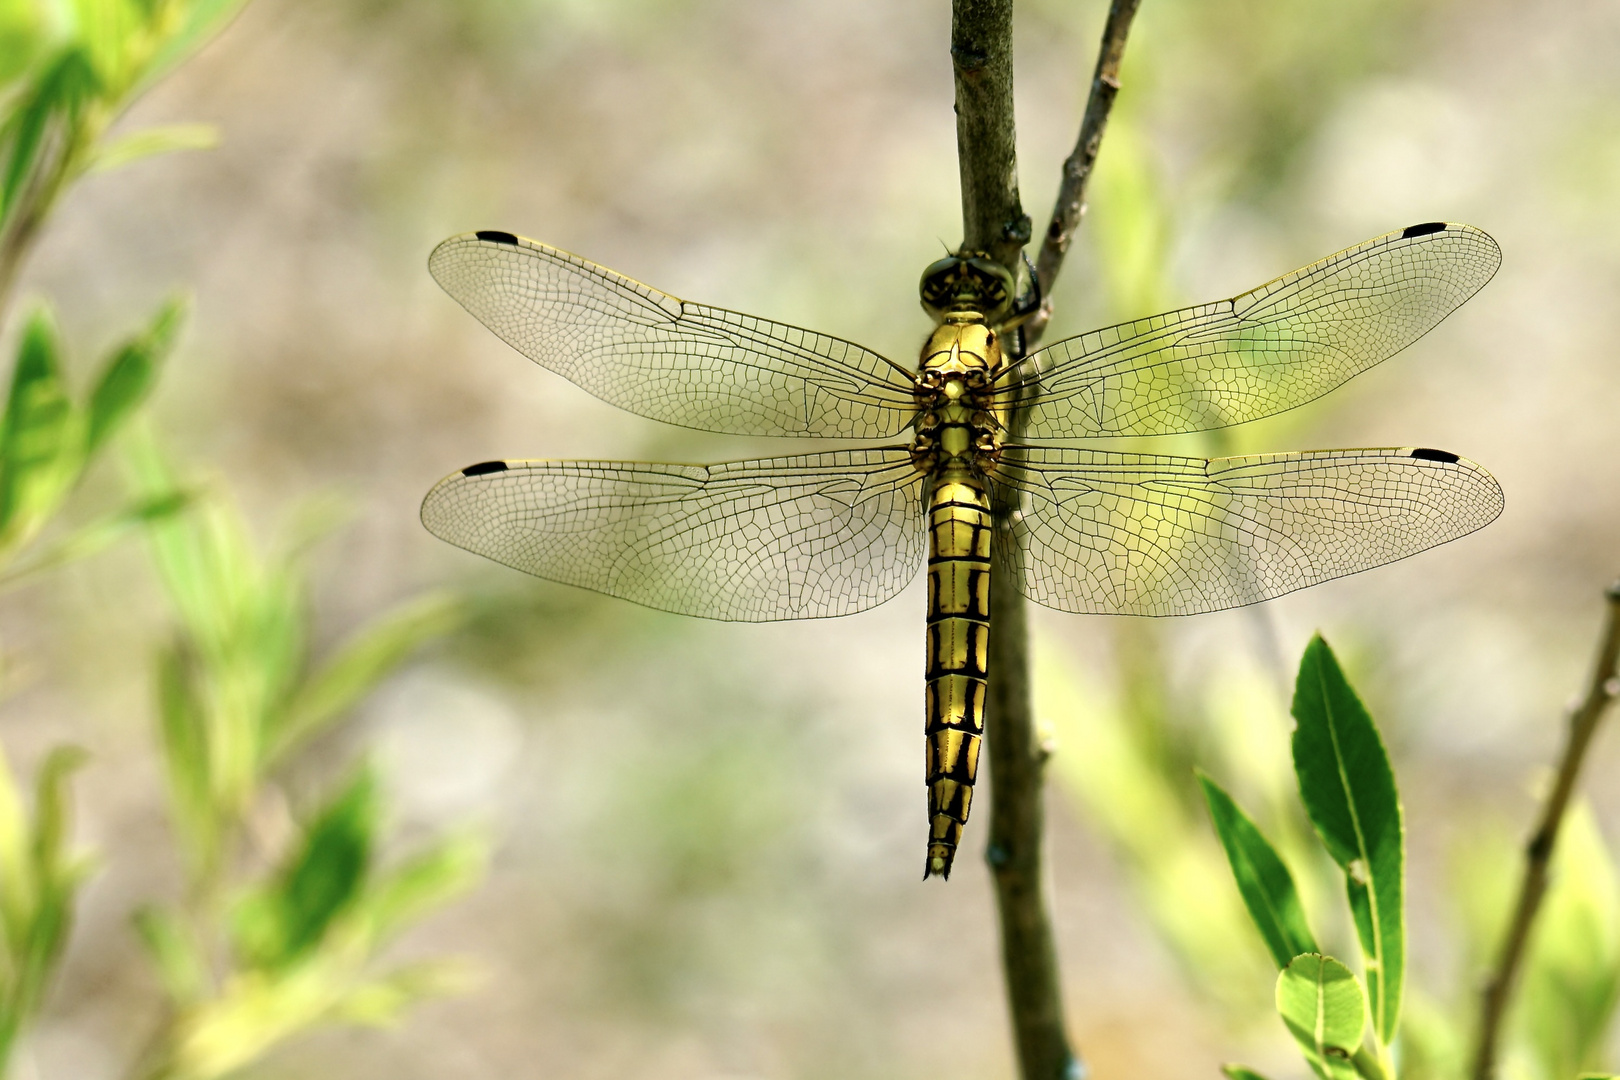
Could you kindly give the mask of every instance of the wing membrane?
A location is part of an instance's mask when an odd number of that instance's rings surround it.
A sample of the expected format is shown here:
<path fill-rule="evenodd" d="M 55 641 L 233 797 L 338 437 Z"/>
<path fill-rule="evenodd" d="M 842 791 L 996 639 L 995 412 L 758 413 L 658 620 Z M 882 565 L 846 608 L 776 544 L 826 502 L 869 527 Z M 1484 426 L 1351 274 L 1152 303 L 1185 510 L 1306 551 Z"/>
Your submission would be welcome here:
<path fill-rule="evenodd" d="M 1204 459 L 1032 447 L 1008 453 L 1012 466 L 999 481 L 1018 499 L 1014 527 L 1018 548 L 1003 547 L 1002 567 L 1033 601 L 1067 612 L 1154 615 L 1192 614 L 1248 604 L 1400 559 L 1474 531 L 1493 520 L 1502 511 L 1502 494 L 1494 479 L 1476 464 L 1444 452 L 1407 448 L 1321 451 Z"/>
<path fill-rule="evenodd" d="M 1430 223 L 1374 238 L 1231 299 L 1179 310 L 1059 341 L 1010 368 L 1004 379 L 1009 388 L 1040 378 L 1029 404 L 1027 435 L 1031 439 L 1164 434 L 1212 429 L 1265 417 L 1312 400 L 1414 343 L 1489 281 L 1500 263 L 1500 250 L 1488 234 L 1465 224 Z"/>
<path fill-rule="evenodd" d="M 503 233 L 487 232 L 457 236 L 440 244 L 429 257 L 429 271 L 450 295 L 516 350 L 611 404 L 649 418 L 708 431 L 750 435 L 884 438 L 896 436 L 915 415 L 910 375 L 886 359 L 855 344 L 788 325 L 678 299 L 561 250 Z"/>
<path fill-rule="evenodd" d="M 729 621 L 763 621 L 843 615 L 875 607 L 913 581 L 926 553 L 921 496 L 924 478 L 912 465 L 904 447 L 733 462 L 709 466 L 593 461 L 512 461 L 473 466 L 442 481 L 425 498 L 421 516 L 428 530 L 446 541 L 530 574 L 591 589 L 667 611 Z"/>

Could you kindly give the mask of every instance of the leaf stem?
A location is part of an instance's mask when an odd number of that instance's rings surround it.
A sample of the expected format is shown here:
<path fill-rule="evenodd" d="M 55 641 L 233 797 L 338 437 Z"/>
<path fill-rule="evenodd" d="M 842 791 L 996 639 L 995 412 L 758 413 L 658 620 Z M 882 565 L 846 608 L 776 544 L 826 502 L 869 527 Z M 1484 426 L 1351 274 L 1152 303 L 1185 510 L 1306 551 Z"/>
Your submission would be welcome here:
<path fill-rule="evenodd" d="M 1550 863 L 1564 817 L 1588 749 L 1606 711 L 1620 691 L 1617 669 L 1620 658 L 1620 581 L 1606 589 L 1607 612 L 1597 654 L 1585 695 L 1569 713 L 1567 738 L 1552 789 L 1544 805 L 1536 827 L 1525 848 L 1525 866 L 1515 907 L 1500 949 L 1498 961 L 1483 990 L 1476 1048 L 1470 1076 L 1475 1080 L 1493 1080 L 1497 1051 L 1505 1015 L 1514 990 L 1515 978 L 1523 960 L 1531 930 L 1547 887 Z"/>

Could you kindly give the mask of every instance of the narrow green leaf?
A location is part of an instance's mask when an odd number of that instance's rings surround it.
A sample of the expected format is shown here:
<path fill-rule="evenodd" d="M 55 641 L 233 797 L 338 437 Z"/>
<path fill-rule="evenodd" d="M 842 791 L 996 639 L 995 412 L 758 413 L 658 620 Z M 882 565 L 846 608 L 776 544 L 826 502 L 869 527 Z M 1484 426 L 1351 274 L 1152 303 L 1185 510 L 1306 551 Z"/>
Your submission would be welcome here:
<path fill-rule="evenodd" d="M 202 999 L 210 980 L 206 957 L 180 919 L 167 910 L 146 906 L 136 912 L 134 922 L 139 937 L 153 960 L 165 988 L 174 1003 L 183 1006 Z"/>
<path fill-rule="evenodd" d="M 174 492 L 134 502 L 115 512 L 92 522 L 57 540 L 22 564 L 0 573 L 0 590 L 8 589 L 33 576 L 93 555 L 111 545 L 135 528 L 181 512 L 191 501 L 191 494 L 184 492 Z"/>
<path fill-rule="evenodd" d="M 160 727 L 171 807 L 179 830 L 191 845 L 193 857 L 207 862 L 214 829 L 213 784 L 210 749 L 210 734 L 204 707 L 197 694 L 193 661 L 181 642 L 162 649 L 156 661 Z"/>
<path fill-rule="evenodd" d="M 429 850 L 419 854 L 388 874 L 367 893 L 362 914 L 369 921 L 372 941 L 379 942 L 402 930 L 425 914 L 474 887 L 483 876 L 488 862 L 489 842 L 481 834 L 469 833 L 443 839 Z"/>
<path fill-rule="evenodd" d="M 260 905 L 249 905 L 245 912 L 246 923 L 239 940 L 251 946 L 253 953 L 245 958 L 259 967 L 273 970 L 284 967 L 319 945 L 335 919 L 349 909 L 361 893 L 369 867 L 379 811 L 375 780 L 369 770 L 364 770 L 308 827 L 302 848 L 280 874 L 273 888 L 264 894 Z"/>
<path fill-rule="evenodd" d="M 86 860 L 73 856 L 69 850 L 71 804 L 67 786 L 71 774 L 89 758 L 79 747 L 65 746 L 52 750 L 37 776 L 31 860 L 38 890 L 22 952 L 16 963 L 15 981 L 11 991 L 13 1009 L 24 1018 L 36 1013 L 49 981 L 56 968 L 70 932 L 77 890 L 89 866 Z"/>
<path fill-rule="evenodd" d="M 204 123 L 177 123 L 146 128 L 126 135 L 98 148 L 92 160 L 89 171 L 98 172 L 111 171 L 149 157 L 185 150 L 203 150 L 218 147 L 220 140 L 219 130 L 215 125 Z"/>
<path fill-rule="evenodd" d="M 1357 1075 L 1351 1059 L 1360 1046 L 1367 1018 L 1366 1005 L 1362 990 L 1353 973 L 1338 960 L 1318 954 L 1305 954 L 1295 958 L 1280 974 L 1276 986 L 1276 1006 L 1286 1026 L 1305 1052 L 1308 1061 L 1322 1074 L 1335 1080 L 1351 1080 Z"/>
<path fill-rule="evenodd" d="M 186 303 L 175 298 L 164 305 L 147 328 L 120 346 L 108 360 L 90 396 L 85 437 L 85 457 L 92 455 L 151 391 L 159 367 L 172 348 L 185 319 Z"/>
<path fill-rule="evenodd" d="M 458 597 L 437 592 L 412 600 L 378 618 L 342 644 L 332 658 L 297 690 L 270 736 L 270 759 L 274 760 L 345 713 L 425 642 L 452 632 L 466 620 L 466 604 Z"/>
<path fill-rule="evenodd" d="M 1244 1066 L 1229 1063 L 1221 1066 L 1221 1071 L 1228 1080 L 1267 1080 L 1263 1076 L 1255 1071 Z"/>
<path fill-rule="evenodd" d="M 186 6 L 183 21 L 166 39 L 142 76 L 147 83 L 161 77 L 204 45 L 227 26 L 246 4 L 246 0 L 192 0 Z"/>
<path fill-rule="evenodd" d="M 1297 725 L 1293 738 L 1293 756 L 1301 795 L 1311 821 L 1328 852 L 1345 872 L 1347 894 L 1364 957 L 1374 1030 L 1386 1046 L 1393 1040 L 1398 1026 L 1405 969 L 1404 936 L 1404 826 L 1394 776 L 1376 726 L 1345 677 L 1327 643 L 1318 635 L 1309 644 L 1302 659 L 1292 709 Z"/>
<path fill-rule="evenodd" d="M 1567 813 L 1553 858 L 1548 891 L 1529 943 L 1516 1018 L 1518 1028 L 1545 1077 L 1569 1076 L 1604 1064 L 1604 1046 L 1620 997 L 1620 876 L 1589 805 L 1578 801 Z"/>
<path fill-rule="evenodd" d="M 474 980 L 474 974 L 465 963 L 452 960 L 430 960 L 406 965 L 381 978 L 362 983 L 343 996 L 333 1007 L 334 1017 L 350 1023 L 372 1026 L 384 1026 L 394 1023 L 406 1008 L 425 999 L 463 993 Z"/>
<path fill-rule="evenodd" d="M 24 329 L 0 431 L 0 536 L 14 544 L 31 533 L 56 504 L 76 472 L 68 458 L 74 411 L 63 383 L 59 343 L 50 317 L 42 307 L 33 313 Z"/>
<path fill-rule="evenodd" d="M 1309 926 L 1292 876 L 1283 860 L 1249 817 L 1217 783 L 1201 771 L 1197 772 L 1218 836 L 1224 848 L 1243 901 L 1279 969 L 1286 967 L 1295 955 L 1319 952 Z"/>
<path fill-rule="evenodd" d="M 6 951 L 14 956 L 21 952 L 39 890 L 30 855 L 30 827 L 16 779 L 2 747 L 0 747 L 0 924 L 4 928 Z"/>
<path fill-rule="evenodd" d="M 90 56 L 79 45 L 69 45 L 43 66 L 32 87 L 14 111 L 3 132 L 4 171 L 0 175 L 0 223 L 9 227 L 18 215 L 19 199 L 53 167 L 53 163 L 42 161 L 39 155 L 49 147 L 68 145 L 72 139 L 47 140 L 46 136 L 54 127 L 75 125 L 99 84 Z"/>

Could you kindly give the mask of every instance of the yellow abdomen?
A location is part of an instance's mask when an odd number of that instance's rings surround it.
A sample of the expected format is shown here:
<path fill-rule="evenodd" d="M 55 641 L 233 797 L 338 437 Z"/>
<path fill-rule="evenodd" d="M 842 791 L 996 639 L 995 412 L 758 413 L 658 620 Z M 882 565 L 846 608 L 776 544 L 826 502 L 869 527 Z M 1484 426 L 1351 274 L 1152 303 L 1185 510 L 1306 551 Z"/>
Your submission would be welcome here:
<path fill-rule="evenodd" d="M 969 469 L 945 467 L 932 490 L 929 511 L 928 609 L 925 732 L 930 833 L 925 875 L 948 876 L 969 811 L 983 729 L 988 655 L 991 522 L 990 504 L 982 483 Z"/>

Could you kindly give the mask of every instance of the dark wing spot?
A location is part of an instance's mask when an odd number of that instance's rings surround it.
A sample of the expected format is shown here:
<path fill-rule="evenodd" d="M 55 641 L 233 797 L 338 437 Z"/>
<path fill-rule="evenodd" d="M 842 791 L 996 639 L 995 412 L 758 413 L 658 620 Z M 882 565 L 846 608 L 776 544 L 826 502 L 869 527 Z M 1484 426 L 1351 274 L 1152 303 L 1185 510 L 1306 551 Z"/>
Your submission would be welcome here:
<path fill-rule="evenodd" d="M 1425 448 L 1415 448 L 1410 455 L 1413 459 L 1429 460 L 1447 463 L 1456 463 L 1459 459 L 1459 455 L 1441 450 Z"/>
<path fill-rule="evenodd" d="M 481 230 L 476 233 L 476 237 L 480 240 L 516 246 L 519 242 L 517 237 L 512 233 L 494 230 Z"/>
<path fill-rule="evenodd" d="M 1409 226 L 1402 232 L 1402 238 L 1411 238 L 1444 231 L 1447 227 L 1445 222 L 1430 222 Z"/>
<path fill-rule="evenodd" d="M 466 467 L 462 471 L 463 476 L 470 477 L 504 471 L 509 468 L 505 461 L 488 461 Z"/>

